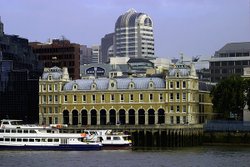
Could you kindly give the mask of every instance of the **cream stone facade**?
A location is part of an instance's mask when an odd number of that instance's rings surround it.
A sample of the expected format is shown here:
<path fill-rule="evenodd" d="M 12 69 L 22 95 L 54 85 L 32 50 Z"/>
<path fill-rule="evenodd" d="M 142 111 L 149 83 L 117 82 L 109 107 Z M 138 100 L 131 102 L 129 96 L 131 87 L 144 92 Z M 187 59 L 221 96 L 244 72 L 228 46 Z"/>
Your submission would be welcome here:
<path fill-rule="evenodd" d="M 180 124 L 195 124 L 200 123 L 199 98 L 199 82 L 193 65 L 186 65 L 179 63 L 169 68 L 167 75 L 162 78 L 156 77 L 130 78 L 102 78 L 86 79 L 70 80 L 68 75 L 67 68 L 62 69 L 57 67 L 49 68 L 44 69 L 44 73 L 40 79 L 39 86 L 39 124 L 66 124 L 78 126 L 95 125 L 122 125 L 126 124 L 131 125 L 152 125 L 159 124 L 163 125 Z"/>

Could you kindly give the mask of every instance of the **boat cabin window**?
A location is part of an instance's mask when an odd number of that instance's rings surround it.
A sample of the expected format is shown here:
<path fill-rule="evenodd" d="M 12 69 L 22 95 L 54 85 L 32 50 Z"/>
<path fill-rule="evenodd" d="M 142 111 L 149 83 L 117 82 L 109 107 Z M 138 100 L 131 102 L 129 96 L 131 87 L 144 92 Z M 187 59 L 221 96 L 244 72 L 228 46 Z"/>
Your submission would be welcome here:
<path fill-rule="evenodd" d="M 40 142 L 40 139 L 35 139 L 35 142 Z"/>
<path fill-rule="evenodd" d="M 113 140 L 120 140 L 120 137 L 113 137 Z"/>
<path fill-rule="evenodd" d="M 5 133 L 10 133 L 10 131 L 11 130 L 7 129 L 6 128 Z"/>
<path fill-rule="evenodd" d="M 0 138 L 0 141 L 3 141 L 3 138 Z"/>
<path fill-rule="evenodd" d="M 21 142 L 23 140 L 21 138 L 17 138 L 17 142 Z"/>
<path fill-rule="evenodd" d="M 10 138 L 5 138 L 5 141 L 10 141 Z"/>
<path fill-rule="evenodd" d="M 111 140 L 111 137 L 107 137 L 107 140 Z"/>
<path fill-rule="evenodd" d="M 11 142 L 15 142 L 16 140 L 16 138 L 11 138 Z"/>
<path fill-rule="evenodd" d="M 59 142 L 59 139 L 54 139 L 54 142 Z"/>
<path fill-rule="evenodd" d="M 16 133 L 16 130 L 14 129 L 12 129 L 12 133 Z"/>
<path fill-rule="evenodd" d="M 28 142 L 28 140 L 29 139 L 25 138 L 24 137 L 23 142 Z"/>
<path fill-rule="evenodd" d="M 28 133 L 28 130 L 24 130 L 24 133 Z"/>
<path fill-rule="evenodd" d="M 19 130 L 16 132 L 21 133 L 22 133 L 22 130 Z"/>
<path fill-rule="evenodd" d="M 53 140 L 52 139 L 48 139 L 48 142 L 52 142 Z"/>
<path fill-rule="evenodd" d="M 29 142 L 34 142 L 34 139 L 29 139 Z"/>
<path fill-rule="evenodd" d="M 34 130 L 30 130 L 30 133 L 36 133 L 36 131 Z"/>
<path fill-rule="evenodd" d="M 4 133 L 4 130 L 2 129 L 0 129 L 0 133 Z"/>
<path fill-rule="evenodd" d="M 126 136 L 123 137 L 124 140 L 128 140 L 129 138 Z"/>

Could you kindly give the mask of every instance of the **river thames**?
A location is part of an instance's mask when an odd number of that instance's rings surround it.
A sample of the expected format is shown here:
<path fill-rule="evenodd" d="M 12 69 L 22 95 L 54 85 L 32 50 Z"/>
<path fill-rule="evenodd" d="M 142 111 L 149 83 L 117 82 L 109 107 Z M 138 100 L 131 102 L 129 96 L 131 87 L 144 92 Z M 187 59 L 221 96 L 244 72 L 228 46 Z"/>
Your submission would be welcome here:
<path fill-rule="evenodd" d="M 72 167 L 119 167 L 237 167 L 250 167 L 250 146 L 201 146 L 199 147 L 177 148 L 172 149 L 158 150 L 112 150 L 90 151 L 86 151 L 82 152 L 78 151 L 0 151 L 0 166 L 3 167 L 16 167 L 14 166 L 23 167 Z"/>

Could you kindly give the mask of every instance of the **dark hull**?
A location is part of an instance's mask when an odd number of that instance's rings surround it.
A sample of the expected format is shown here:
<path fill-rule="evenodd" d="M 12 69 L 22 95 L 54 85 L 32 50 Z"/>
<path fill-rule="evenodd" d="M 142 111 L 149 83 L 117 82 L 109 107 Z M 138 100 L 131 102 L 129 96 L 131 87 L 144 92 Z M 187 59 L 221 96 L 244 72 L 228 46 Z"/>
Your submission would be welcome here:
<path fill-rule="evenodd" d="M 67 145 L 51 146 L 19 146 L 12 146 L 0 145 L 0 150 L 38 150 L 36 151 L 44 150 L 61 151 L 88 151 L 97 150 L 101 150 L 102 147 L 98 145 Z"/>

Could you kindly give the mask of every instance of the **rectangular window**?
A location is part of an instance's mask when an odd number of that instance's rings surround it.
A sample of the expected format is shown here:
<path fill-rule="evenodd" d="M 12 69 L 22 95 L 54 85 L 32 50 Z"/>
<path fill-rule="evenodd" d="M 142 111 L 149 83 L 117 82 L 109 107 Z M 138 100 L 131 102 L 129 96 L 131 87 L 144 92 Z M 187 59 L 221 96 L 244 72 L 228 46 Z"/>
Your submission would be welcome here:
<path fill-rule="evenodd" d="M 101 96 L 102 102 L 106 101 L 105 100 L 105 95 L 103 93 Z"/>
<path fill-rule="evenodd" d="M 183 116 L 183 124 L 186 124 L 187 123 L 186 116 Z"/>
<path fill-rule="evenodd" d="M 170 106 L 170 112 L 173 112 L 174 110 L 174 106 Z"/>
<path fill-rule="evenodd" d="M 160 93 L 159 96 L 159 101 L 162 102 L 163 102 L 163 94 Z"/>
<path fill-rule="evenodd" d="M 183 86 L 182 84 L 183 88 L 186 88 L 186 81 L 183 81 Z"/>
<path fill-rule="evenodd" d="M 170 82 L 170 89 L 174 88 L 173 87 L 173 82 Z"/>
<path fill-rule="evenodd" d="M 122 101 L 123 103 L 124 99 L 124 95 L 122 93 L 120 96 L 120 101 Z"/>
<path fill-rule="evenodd" d="M 46 103 L 46 95 L 43 95 L 43 103 Z"/>
<path fill-rule="evenodd" d="M 96 101 L 96 95 L 92 95 L 92 102 L 95 103 Z"/>
<path fill-rule="evenodd" d="M 114 94 L 109 95 L 112 96 L 110 98 L 113 103 L 114 99 Z"/>
<path fill-rule="evenodd" d="M 48 86 L 49 91 L 52 91 L 52 85 L 50 83 Z"/>
<path fill-rule="evenodd" d="M 138 95 L 140 96 L 140 101 L 143 101 L 143 94 Z"/>
<path fill-rule="evenodd" d="M 183 93 L 182 96 L 182 100 L 185 101 L 186 101 L 186 93 Z"/>
<path fill-rule="evenodd" d="M 180 94 L 178 93 L 176 93 L 176 100 L 179 101 L 180 99 Z"/>
<path fill-rule="evenodd" d="M 180 106 L 177 105 L 176 108 L 176 112 L 180 112 Z"/>
<path fill-rule="evenodd" d="M 58 101 L 58 96 L 56 94 L 54 97 L 54 102 L 57 103 Z"/>
<path fill-rule="evenodd" d="M 132 103 L 133 99 L 133 94 L 130 94 L 130 100 Z"/>
<path fill-rule="evenodd" d="M 52 95 L 49 95 L 48 99 L 49 98 L 48 102 L 49 101 L 50 104 L 52 101 Z"/>
<path fill-rule="evenodd" d="M 54 119 L 54 123 L 57 124 L 58 124 L 58 117 L 55 117 Z"/>
<path fill-rule="evenodd" d="M 174 97 L 173 93 L 170 93 L 170 101 L 173 101 Z"/>
<path fill-rule="evenodd" d="M 43 107 L 43 113 L 46 113 L 46 107 Z"/>
<path fill-rule="evenodd" d="M 46 91 L 46 85 L 44 83 L 43 87 L 43 91 Z"/>
<path fill-rule="evenodd" d="M 54 109 L 54 113 L 58 113 L 58 107 L 55 107 Z"/>
<path fill-rule="evenodd" d="M 76 102 L 77 100 L 77 96 L 75 95 L 73 95 L 73 101 Z"/>
<path fill-rule="evenodd" d="M 67 96 L 66 94 L 64 97 L 64 102 L 67 102 L 68 101 Z"/>
<path fill-rule="evenodd" d="M 56 83 L 54 86 L 54 91 L 57 91 L 58 89 L 58 85 Z"/>
<path fill-rule="evenodd" d="M 176 124 L 180 124 L 180 116 L 176 116 Z"/>
<path fill-rule="evenodd" d="M 186 106 L 185 104 L 182 108 L 182 112 L 184 112 L 185 114 L 186 110 Z"/>
<path fill-rule="evenodd" d="M 170 123 L 173 124 L 174 124 L 174 117 L 172 116 L 170 116 Z"/>
<path fill-rule="evenodd" d="M 152 101 L 153 101 L 153 94 L 150 94 L 149 96 L 149 100 Z"/>
<path fill-rule="evenodd" d="M 86 95 L 82 95 L 82 101 L 85 102 L 86 102 Z"/>
<path fill-rule="evenodd" d="M 180 88 L 180 84 L 178 80 L 176 83 L 176 88 Z"/>
<path fill-rule="evenodd" d="M 52 113 L 52 107 L 47 108 L 49 109 L 49 113 Z"/>

